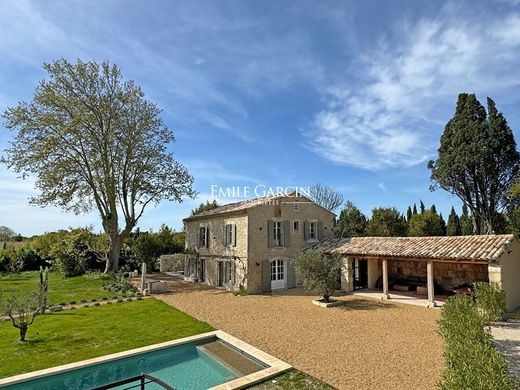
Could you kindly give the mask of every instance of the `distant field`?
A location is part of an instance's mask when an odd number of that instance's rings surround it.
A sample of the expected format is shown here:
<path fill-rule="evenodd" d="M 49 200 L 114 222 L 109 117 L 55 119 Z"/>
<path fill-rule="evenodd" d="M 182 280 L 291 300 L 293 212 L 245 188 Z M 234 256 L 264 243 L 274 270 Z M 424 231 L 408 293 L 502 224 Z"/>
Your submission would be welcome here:
<path fill-rule="evenodd" d="M 102 286 L 107 280 L 101 276 L 94 277 L 80 276 L 68 278 L 63 278 L 59 273 L 49 273 L 49 304 L 67 303 L 74 301 L 97 299 L 105 297 L 109 297 L 113 294 L 102 290 Z M 0 276 L 0 291 L 7 296 L 15 293 L 26 292 L 38 289 L 39 283 L 39 272 L 23 272 L 25 273 L 4 275 Z"/>
<path fill-rule="evenodd" d="M 37 370 L 136 348 L 161 342 L 211 331 L 212 327 L 156 299 L 151 298 L 138 301 L 116 303 L 94 307 L 82 308 L 38 316 L 27 334 L 27 342 L 18 343 L 18 330 L 12 327 L 9 321 L 0 321 L 0 378 Z"/>

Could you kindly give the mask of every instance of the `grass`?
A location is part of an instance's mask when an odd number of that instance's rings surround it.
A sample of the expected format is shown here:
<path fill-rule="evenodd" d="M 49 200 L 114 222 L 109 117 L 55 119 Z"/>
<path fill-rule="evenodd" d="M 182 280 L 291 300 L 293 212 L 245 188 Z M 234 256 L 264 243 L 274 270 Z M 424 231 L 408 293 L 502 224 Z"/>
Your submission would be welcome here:
<path fill-rule="evenodd" d="M 292 370 L 288 372 L 260 384 L 250 387 L 251 390 L 299 390 L 303 389 L 312 390 L 333 390 L 334 388 L 300 371 Z"/>
<path fill-rule="evenodd" d="M 126 302 L 115 305 L 104 305 L 97 307 L 82 308 L 38 316 L 27 334 L 27 343 L 18 343 L 18 330 L 12 327 L 11 323 L 6 321 L 0 322 L 0 378 L 96 357 L 205 332 L 213 330 L 210 326 L 156 299 L 148 299 L 140 301 Z"/>
<path fill-rule="evenodd" d="M 107 281 L 105 276 L 80 276 L 68 278 L 64 278 L 58 273 L 49 273 L 49 303 L 53 305 L 61 303 L 68 303 L 75 301 L 98 299 L 105 297 L 109 294 L 107 291 L 102 290 L 102 285 Z M 39 283 L 39 272 L 23 272 L 25 273 L 2 275 L 0 277 L 0 291 L 7 295 L 29 291 L 38 289 Z"/>

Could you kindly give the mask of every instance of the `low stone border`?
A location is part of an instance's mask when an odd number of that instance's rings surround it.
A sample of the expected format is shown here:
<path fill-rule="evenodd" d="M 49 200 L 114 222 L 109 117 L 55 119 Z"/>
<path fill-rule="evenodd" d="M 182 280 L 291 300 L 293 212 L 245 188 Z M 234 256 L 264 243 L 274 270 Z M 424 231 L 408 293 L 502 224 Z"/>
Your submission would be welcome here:
<path fill-rule="evenodd" d="M 70 303 L 53 305 L 47 308 L 43 314 L 50 314 L 67 310 L 82 308 L 95 307 L 108 304 L 120 303 L 120 302 L 140 300 L 151 298 L 151 296 L 145 296 L 141 295 L 135 296 L 122 296 L 117 298 L 97 299 L 93 299 L 89 301 L 83 301 L 77 302 L 73 304 Z M 11 319 L 6 316 L 0 317 L 0 321 L 7 321 Z"/>
<path fill-rule="evenodd" d="M 325 302 L 322 300 L 313 300 L 312 303 L 319 306 L 324 307 L 331 307 L 338 306 L 343 304 L 343 301 L 337 300 L 331 300 L 331 302 Z"/>

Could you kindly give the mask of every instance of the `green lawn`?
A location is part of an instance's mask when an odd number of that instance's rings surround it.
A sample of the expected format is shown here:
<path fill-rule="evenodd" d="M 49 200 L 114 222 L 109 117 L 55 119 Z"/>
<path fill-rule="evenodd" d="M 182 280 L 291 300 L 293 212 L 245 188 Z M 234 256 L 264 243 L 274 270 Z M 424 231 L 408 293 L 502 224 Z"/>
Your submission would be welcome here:
<path fill-rule="evenodd" d="M 301 389 L 310 390 L 334 390 L 334 388 L 300 371 L 292 370 L 288 372 L 262 383 L 250 387 L 251 390 L 303 390 Z"/>
<path fill-rule="evenodd" d="M 125 302 L 71 310 L 38 316 L 27 334 L 27 343 L 18 343 L 18 330 L 12 327 L 11 323 L 6 321 L 0 322 L 0 378 L 100 356 L 205 332 L 213 330 L 210 326 L 158 300 L 152 298 L 139 301 Z"/>
<path fill-rule="evenodd" d="M 91 277 L 81 276 L 66 278 L 62 277 L 59 273 L 49 273 L 49 300 L 50 304 L 70 303 L 72 301 L 76 301 L 98 299 L 105 297 L 111 297 L 111 293 L 101 289 L 102 285 L 107 282 L 106 278 L 100 275 Z M 39 272 L 23 272 L 25 273 L 4 275 L 0 276 L 0 291 L 7 295 L 38 289 L 39 281 Z"/>

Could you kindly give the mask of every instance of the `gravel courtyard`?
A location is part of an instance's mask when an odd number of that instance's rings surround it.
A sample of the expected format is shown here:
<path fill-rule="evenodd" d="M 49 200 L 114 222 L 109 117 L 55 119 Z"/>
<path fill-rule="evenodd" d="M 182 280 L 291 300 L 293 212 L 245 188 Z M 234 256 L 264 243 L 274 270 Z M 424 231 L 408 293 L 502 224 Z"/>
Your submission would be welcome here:
<path fill-rule="evenodd" d="M 433 389 L 443 369 L 442 341 L 437 332 L 436 321 L 439 317 L 440 311 L 414 306 L 388 303 L 349 295 L 338 298 L 346 302 L 341 306 L 327 309 L 311 304 L 311 297 L 298 288 L 271 295 L 254 295 L 237 297 L 230 293 L 208 287 L 196 285 L 161 275 L 161 280 L 168 280 L 168 294 L 155 296 L 216 328 L 227 332 L 289 363 L 296 368 L 340 389 Z"/>

